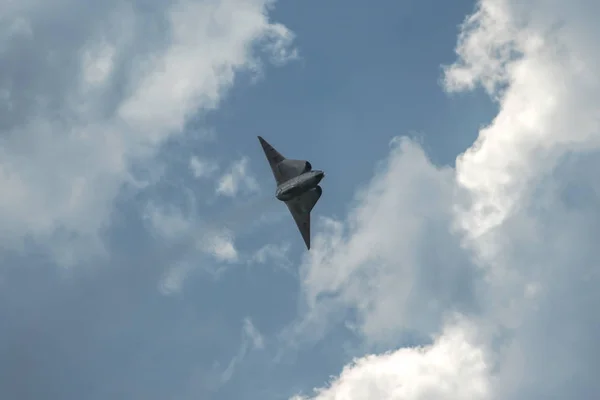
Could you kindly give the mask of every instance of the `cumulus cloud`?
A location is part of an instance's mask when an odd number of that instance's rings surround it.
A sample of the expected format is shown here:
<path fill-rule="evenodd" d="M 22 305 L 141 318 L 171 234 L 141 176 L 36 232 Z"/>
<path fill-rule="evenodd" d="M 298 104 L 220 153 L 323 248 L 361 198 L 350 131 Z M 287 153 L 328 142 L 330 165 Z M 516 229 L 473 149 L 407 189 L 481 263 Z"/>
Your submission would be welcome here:
<path fill-rule="evenodd" d="M 598 80 L 594 69 L 598 62 L 596 53 L 580 45 L 590 41 L 584 37 L 588 30 L 576 27 L 579 15 L 571 13 L 562 14 L 562 8 L 548 3 L 532 1 L 519 6 L 506 1 L 483 1 L 476 13 L 469 18 L 463 28 L 457 49 L 460 61 L 446 70 L 446 85 L 451 90 L 469 88 L 481 83 L 488 91 L 500 95 L 500 110 L 493 123 L 480 132 L 477 142 L 457 160 L 457 180 L 459 185 L 467 190 L 471 201 L 460 217 L 460 225 L 472 236 L 482 236 L 504 221 L 523 202 L 528 202 L 534 193 L 535 183 L 553 168 L 565 153 L 583 148 L 589 151 L 598 147 Z M 500 93 L 492 91 L 496 86 L 506 86 Z M 481 251 L 494 251 L 490 247 Z"/>
<path fill-rule="evenodd" d="M 131 167 L 149 161 L 167 140 L 183 131 L 188 117 L 200 111 L 214 109 L 227 89 L 233 84 L 236 70 L 259 67 L 259 51 L 270 51 L 278 61 L 285 59 L 292 35 L 285 27 L 270 22 L 265 11 L 270 1 L 220 1 L 126 2 L 115 0 L 94 4 L 71 0 L 55 2 L 1 2 L 2 26 L 0 33 L 0 127 L 2 135 L 0 149 L 0 184 L 3 194 L 0 200 L 0 236 L 4 245 L 13 248 L 30 236 L 42 244 L 60 235 L 67 244 L 76 238 L 93 239 L 108 224 L 114 201 L 125 185 L 133 189 L 140 184 Z"/>
<path fill-rule="evenodd" d="M 447 230 L 452 217 L 451 199 L 453 195 L 452 172 L 450 168 L 437 168 L 431 164 L 418 144 L 406 138 L 400 138 L 391 142 L 392 150 L 386 162 L 381 164 L 372 182 L 357 196 L 356 207 L 345 221 L 326 220 L 322 222 L 324 229 L 315 235 L 313 248 L 301 268 L 302 280 L 309 311 L 307 318 L 296 328 L 295 336 L 306 338 L 308 334 L 325 334 L 323 324 L 336 318 L 338 307 L 348 307 L 358 311 L 358 330 L 368 341 L 395 344 L 399 334 L 408 329 L 416 329 L 428 333 L 437 332 L 443 311 L 449 306 L 470 303 L 473 295 L 468 277 L 473 275 L 468 259 L 461 254 L 458 239 Z"/>
<path fill-rule="evenodd" d="M 489 399 L 490 385 L 488 380 L 489 366 L 485 358 L 485 354 L 473 340 L 471 329 L 466 323 L 450 324 L 436 339 L 432 345 L 415 348 L 404 348 L 379 355 L 372 355 L 354 360 L 352 364 L 345 367 L 340 376 L 335 378 L 330 387 L 316 390 L 316 395 L 309 397 L 295 396 L 291 400 L 335 400 L 358 399 L 419 400 L 439 399 L 478 400 Z"/>
<path fill-rule="evenodd" d="M 385 362 L 395 356 L 371 356 L 346 369 L 317 399 L 462 398 L 448 388 L 457 384 L 467 389 L 473 379 L 489 389 L 474 393 L 464 392 L 466 398 L 536 399 L 557 398 L 598 398 L 600 385 L 594 376 L 599 367 L 600 354 L 595 343 L 600 325 L 598 314 L 598 252 L 594 237 L 599 237 L 598 184 L 591 172 L 599 167 L 600 82 L 597 76 L 600 54 L 594 40 L 598 33 L 593 17 L 600 9 L 597 2 L 582 0 L 569 3 L 550 1 L 481 0 L 462 27 L 457 46 L 458 62 L 445 68 L 445 87 L 450 91 L 471 90 L 481 85 L 498 104 L 498 115 L 481 131 L 476 142 L 457 159 L 455 171 L 430 165 L 417 145 L 404 141 L 404 151 L 392 150 L 386 171 L 377 175 L 346 221 L 330 221 L 315 243 L 315 252 L 303 264 L 303 286 L 309 311 L 299 326 L 319 320 L 324 328 L 333 322 L 322 317 L 347 306 L 358 312 L 360 334 L 378 342 L 388 339 L 384 332 L 400 333 L 414 327 L 426 332 L 442 328 L 443 315 L 458 310 L 468 315 L 480 338 L 467 353 L 480 352 L 489 365 L 483 369 L 480 358 L 456 361 L 453 367 L 469 365 L 466 370 L 477 371 L 477 375 L 443 375 L 449 371 L 440 364 L 419 371 L 410 394 L 404 393 L 404 371 L 420 366 L 424 357 L 408 357 L 417 350 L 404 350 L 394 353 L 403 363 Z M 476 309 L 471 309 L 455 295 L 462 285 L 474 286 Z M 437 317 L 425 325 L 419 324 L 419 315 L 431 316 L 427 302 L 438 303 Z M 453 353 L 465 343 L 448 341 Z M 428 394 L 432 377 L 443 377 Z M 479 267 L 480 278 L 463 270 L 473 271 L 472 265 Z M 437 286 L 422 284 L 435 282 L 439 273 L 443 273 Z"/>

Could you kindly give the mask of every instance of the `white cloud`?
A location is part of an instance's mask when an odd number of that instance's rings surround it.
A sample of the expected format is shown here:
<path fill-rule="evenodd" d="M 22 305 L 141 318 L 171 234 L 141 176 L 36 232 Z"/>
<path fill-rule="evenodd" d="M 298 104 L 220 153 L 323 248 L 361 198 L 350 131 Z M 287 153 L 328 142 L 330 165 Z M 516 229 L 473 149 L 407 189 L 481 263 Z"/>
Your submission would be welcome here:
<path fill-rule="evenodd" d="M 90 48 L 85 50 L 82 61 L 82 69 L 84 81 L 84 85 L 88 85 L 92 88 L 105 84 L 107 79 L 109 79 L 112 72 L 113 72 L 115 59 L 115 47 L 106 43 L 98 43 L 96 48 Z"/>
<path fill-rule="evenodd" d="M 292 270 L 292 263 L 288 254 L 291 247 L 289 243 L 285 242 L 278 244 L 267 244 L 255 251 L 249 259 L 249 263 L 262 264 L 271 265 L 280 270 L 282 270 L 295 276 L 296 274 L 294 270 Z"/>
<path fill-rule="evenodd" d="M 220 228 L 200 218 L 193 212 L 186 213 L 181 207 L 158 206 L 151 203 L 146 206 L 144 217 L 150 231 L 157 235 L 161 240 L 178 249 L 178 255 L 173 265 L 165 266 L 166 271 L 159 284 L 159 290 L 164 294 L 171 294 L 180 292 L 184 281 L 194 269 L 199 269 L 213 276 L 217 276 L 223 271 L 224 265 L 239 262 L 240 256 L 235 244 L 235 238 L 229 230 Z"/>
<path fill-rule="evenodd" d="M 278 246 L 273 244 L 268 244 L 262 247 L 256 251 L 253 257 L 253 261 L 263 264 L 267 262 L 268 259 L 284 260 L 287 259 L 286 255 L 290 248 L 289 244 L 285 243 Z"/>
<path fill-rule="evenodd" d="M 563 155 L 572 150 L 582 149 L 593 150 L 600 144 L 598 106 L 600 102 L 599 85 L 595 67 L 599 61 L 599 53 L 580 45 L 589 41 L 585 36 L 587 29 L 579 26 L 586 18 L 578 13 L 564 12 L 563 8 L 552 2 L 529 1 L 519 5 L 497 0 L 482 2 L 480 8 L 469 20 L 463 30 L 458 47 L 459 62 L 446 70 L 446 83 L 450 89 L 470 88 L 479 83 L 490 89 L 499 86 L 506 86 L 506 90 L 500 92 L 500 110 L 494 121 L 480 133 L 478 141 L 457 160 L 457 181 L 469 194 L 471 202 L 462 214 L 459 223 L 472 237 L 484 235 L 503 222 L 523 202 L 529 202 L 538 180 L 551 171 Z M 488 240 L 481 252 L 493 251 Z M 579 4 L 591 5 L 587 0 Z"/>
<path fill-rule="evenodd" d="M 264 349 L 264 339 L 262 335 L 255 326 L 250 318 L 244 318 L 243 331 L 244 336 L 249 340 L 253 349 Z"/>
<path fill-rule="evenodd" d="M 317 400 L 379 399 L 384 400 L 425 400 L 436 399 L 479 400 L 490 399 L 489 367 L 484 353 L 473 341 L 471 329 L 467 324 L 449 325 L 432 345 L 419 348 L 404 348 L 379 355 L 370 355 L 356 360 L 351 364 L 345 367 L 341 374 L 331 383 L 330 387 L 316 390 L 316 394 L 309 399 Z M 292 400 L 308 400 L 308 397 L 295 396 Z"/>
<path fill-rule="evenodd" d="M 472 274 L 467 258 L 461 255 L 459 240 L 449 232 L 448 227 L 452 218 L 453 172 L 450 168 L 439 169 L 431 164 L 419 146 L 413 141 L 404 138 L 393 141 L 391 154 L 385 164 L 381 164 L 374 179 L 357 197 L 356 206 L 345 221 L 324 221 L 325 229 L 315 234 L 312 248 L 301 268 L 303 287 L 310 314 L 296 329 L 295 337 L 324 333 L 318 327 L 342 314 L 336 310 L 339 306 L 357 309 L 359 332 L 369 341 L 395 344 L 399 335 L 406 329 L 419 329 L 427 333 L 437 332 L 442 312 L 448 307 L 468 302 L 472 296 L 470 284 L 465 278 Z"/>
<path fill-rule="evenodd" d="M 238 260 L 238 253 L 233 242 L 233 236 L 229 232 L 225 231 L 207 237 L 203 242 L 203 246 L 206 252 L 213 254 L 218 261 L 234 262 Z"/>
<path fill-rule="evenodd" d="M 195 156 L 190 158 L 189 167 L 194 177 L 198 179 L 203 178 L 211 177 L 215 173 L 216 173 L 218 169 L 218 165 L 214 162 L 209 161 L 205 160 L 202 160 Z"/>
<path fill-rule="evenodd" d="M 107 226 L 114 200 L 124 185 L 136 182 L 129 165 L 147 162 L 168 138 L 181 132 L 188 117 L 200 110 L 214 109 L 225 92 L 233 83 L 236 70 L 256 67 L 259 59 L 253 44 L 266 42 L 279 58 L 284 57 L 292 36 L 283 26 L 269 22 L 266 11 L 271 2 L 267 0 L 240 1 L 234 0 L 157 2 L 143 14 L 135 5 L 117 0 L 95 4 L 66 0 L 61 2 L 36 2 L 2 3 L 2 26 L 11 28 L 0 31 L 0 64 L 3 76 L 0 82 L 0 129 L 2 136 L 0 147 L 0 237 L 5 246 L 16 247 L 25 236 L 33 236 L 40 244 L 60 233 L 67 238 L 62 242 L 72 250 L 83 249 L 82 243 L 74 244 L 73 239 L 95 239 L 99 230 Z"/>
<path fill-rule="evenodd" d="M 255 326 L 250 318 L 246 318 L 243 320 L 242 335 L 242 339 L 240 347 L 237 354 L 233 357 L 225 370 L 221 373 L 221 384 L 228 382 L 232 377 L 237 367 L 244 359 L 249 351 L 254 350 L 262 350 L 264 347 L 264 338 Z"/>
<path fill-rule="evenodd" d="M 481 84 L 499 104 L 498 116 L 480 132 L 477 142 L 457 159 L 456 171 L 436 169 L 428 163 L 417 146 L 405 144 L 404 151 L 393 150 L 388 165 L 404 165 L 400 168 L 389 167 L 377 176 L 345 222 L 329 222 L 325 235 L 315 241 L 315 252 L 303 266 L 306 276 L 303 285 L 310 311 L 301 323 L 320 321 L 324 327 L 336 320 L 322 317 L 335 314 L 341 306 L 355 308 L 363 336 L 379 343 L 389 337 L 384 332 L 400 332 L 414 328 L 427 333 L 443 320 L 444 314 L 468 306 L 450 295 L 473 276 L 467 257 L 480 266 L 482 277 L 474 283 L 478 294 L 472 319 L 480 341 L 473 344 L 493 368 L 476 369 L 480 359 L 461 360 L 479 373 L 480 382 L 488 386 L 490 399 L 598 398 L 600 385 L 596 377 L 600 362 L 596 343 L 600 325 L 598 314 L 599 254 L 595 239 L 600 234 L 599 187 L 594 173 L 600 166 L 600 80 L 597 76 L 600 54 L 594 38 L 600 33 L 592 16 L 600 12 L 600 3 L 584 0 L 574 2 L 483 0 L 459 36 L 458 63 L 446 69 L 445 82 L 449 90 L 470 90 Z M 440 365 L 418 371 L 411 396 L 400 392 L 404 378 L 394 373 L 400 364 L 387 361 L 394 356 L 379 356 L 347 369 L 318 399 L 460 398 L 460 394 L 441 391 L 449 385 L 468 387 L 474 376 L 444 375 L 449 370 Z M 401 365 L 407 370 L 419 366 L 423 359 L 404 356 Z M 435 387 L 440 391 L 421 394 L 430 384 L 430 376 L 445 376 Z M 429 325 L 419 325 L 419 319 L 432 316 L 426 302 L 439 305 Z M 451 354 L 465 343 L 450 341 Z M 417 248 L 440 257 L 423 258 Z M 439 278 L 439 287 L 418 282 L 435 282 Z M 466 393 L 467 398 L 478 398 L 478 394 Z M 427 230 L 439 223 L 438 230 Z"/>
<path fill-rule="evenodd" d="M 173 207 L 160 207 L 150 203 L 146 207 L 143 217 L 150 225 L 153 230 L 164 239 L 171 241 L 175 240 L 184 236 L 190 236 L 193 230 L 193 226 L 188 215 L 187 217 L 181 209 Z"/>
<path fill-rule="evenodd" d="M 226 173 L 222 175 L 218 182 L 216 190 L 217 194 L 231 197 L 236 195 L 240 192 L 247 192 L 245 193 L 256 192 L 258 189 L 258 184 L 255 178 L 250 174 L 248 165 L 249 161 L 245 156 L 239 160 L 233 163 Z"/>

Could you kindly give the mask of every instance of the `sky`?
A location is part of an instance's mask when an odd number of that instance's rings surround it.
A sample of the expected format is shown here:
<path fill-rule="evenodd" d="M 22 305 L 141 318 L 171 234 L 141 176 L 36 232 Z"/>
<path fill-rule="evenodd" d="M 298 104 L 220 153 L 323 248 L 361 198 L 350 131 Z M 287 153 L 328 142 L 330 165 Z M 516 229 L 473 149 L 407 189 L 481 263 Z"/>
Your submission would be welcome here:
<path fill-rule="evenodd" d="M 439 400 L 596 399 L 600 397 L 599 292 L 600 185 L 595 172 L 600 166 L 600 53 L 596 20 L 600 4 L 591 0 L 380 1 L 375 4 L 357 0 L 149 0 L 86 2 L 79 0 L 0 1 L 0 397 L 7 400 L 58 399 Z M 307 251 L 285 206 L 274 198 L 275 183 L 256 136 L 261 135 L 286 157 L 309 160 L 315 169 L 324 169 L 323 194 L 312 215 L 312 249 Z"/>

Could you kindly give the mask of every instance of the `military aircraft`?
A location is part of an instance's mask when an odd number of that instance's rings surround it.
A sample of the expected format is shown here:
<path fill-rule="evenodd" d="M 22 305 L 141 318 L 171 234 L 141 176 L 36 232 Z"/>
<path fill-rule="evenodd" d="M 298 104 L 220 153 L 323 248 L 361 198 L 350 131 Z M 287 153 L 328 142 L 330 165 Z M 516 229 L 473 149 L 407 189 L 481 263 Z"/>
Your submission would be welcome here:
<path fill-rule="evenodd" d="M 310 162 L 303 160 L 287 159 L 265 140 L 261 136 L 257 136 L 272 170 L 277 185 L 276 192 L 276 198 L 286 204 L 302 236 L 308 250 L 310 250 L 310 214 L 322 194 L 322 188 L 318 185 L 325 175 L 323 171 L 317 170 L 313 170 Z"/>

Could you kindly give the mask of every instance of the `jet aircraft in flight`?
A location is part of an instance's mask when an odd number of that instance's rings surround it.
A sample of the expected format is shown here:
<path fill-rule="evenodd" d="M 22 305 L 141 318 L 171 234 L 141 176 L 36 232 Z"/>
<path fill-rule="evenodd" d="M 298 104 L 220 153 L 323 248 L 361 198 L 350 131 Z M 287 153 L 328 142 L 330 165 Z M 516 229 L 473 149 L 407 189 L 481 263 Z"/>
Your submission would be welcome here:
<path fill-rule="evenodd" d="M 286 204 L 302 236 L 307 248 L 310 249 L 310 216 L 312 210 L 321 196 L 322 188 L 318 185 L 325 175 L 323 171 L 317 170 L 312 170 L 311 163 L 305 160 L 301 160 L 287 159 L 265 140 L 261 136 L 257 136 L 272 170 L 277 185 L 276 192 L 276 198 Z"/>

